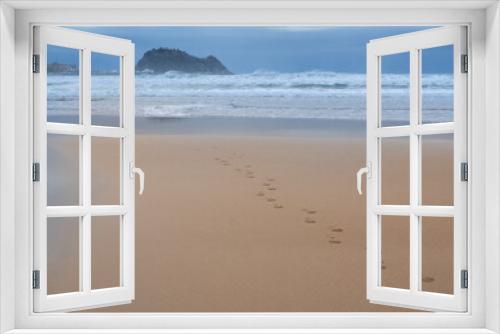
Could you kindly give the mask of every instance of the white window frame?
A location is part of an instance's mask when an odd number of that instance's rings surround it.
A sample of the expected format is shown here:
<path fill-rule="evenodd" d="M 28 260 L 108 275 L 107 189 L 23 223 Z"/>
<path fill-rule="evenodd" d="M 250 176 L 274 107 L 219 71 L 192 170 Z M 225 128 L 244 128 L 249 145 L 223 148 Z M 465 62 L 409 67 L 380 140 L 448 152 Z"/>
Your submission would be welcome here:
<path fill-rule="evenodd" d="M 467 181 L 461 180 L 461 163 L 467 163 L 467 93 L 468 73 L 462 73 L 462 56 L 467 54 L 467 29 L 463 26 L 437 28 L 371 40 L 367 47 L 367 165 L 370 170 L 367 179 L 367 296 L 370 302 L 428 310 L 463 312 L 467 310 L 467 290 L 461 286 L 462 270 L 467 270 Z M 453 52 L 453 121 L 449 122 L 422 124 L 421 118 L 422 50 L 447 45 L 452 45 Z M 452 294 L 422 291 L 422 217 L 451 217 L 453 226 L 453 283 Z M 450 206 L 422 205 L 422 135 L 453 134 L 453 201 Z M 381 81 L 382 71 L 382 60 L 384 56 L 400 54 L 406 52 L 409 58 L 409 125 L 387 126 L 382 125 Z M 408 218 L 401 223 L 409 223 L 409 289 L 382 286 L 382 247 L 384 240 L 382 233 L 383 218 L 389 216 L 398 216 Z M 382 203 L 382 141 L 386 138 L 408 138 L 409 146 L 409 201 L 407 205 L 391 205 L 391 203 Z"/>
<path fill-rule="evenodd" d="M 162 332 L 219 333 L 285 333 L 338 333 L 342 332 L 373 333 L 412 333 L 425 332 L 454 333 L 500 333 L 500 229 L 498 225 L 500 193 L 500 118 L 497 112 L 500 107 L 500 12 L 496 1 L 440 1 L 346 1 L 334 0 L 330 2 L 316 1 L 235 1 L 231 3 L 216 0 L 204 2 L 189 0 L 165 3 L 156 1 L 76 1 L 72 2 L 11 0 L 0 3 L 0 264 L 0 332 L 14 329 L 13 333 L 45 333 L 49 332 L 82 333 L 110 333 L 110 329 L 128 329 L 127 333 Z M 469 46 L 471 61 L 471 87 L 469 91 L 468 147 L 470 155 L 469 219 L 468 256 L 471 261 L 468 306 L 467 314 L 445 313 L 426 314 L 414 313 L 263 313 L 103 314 L 36 314 L 32 313 L 31 262 L 33 213 L 31 209 L 32 184 L 30 177 L 32 150 L 32 92 L 30 59 L 32 40 L 31 30 L 34 24 L 73 25 L 327 25 L 421 25 L 466 24 L 470 27 Z"/>
<path fill-rule="evenodd" d="M 135 157 L 135 89 L 134 85 L 135 67 L 135 55 L 134 46 L 131 41 L 57 27 L 37 26 L 34 29 L 34 53 L 39 56 L 39 73 L 33 74 L 34 95 L 33 116 L 34 138 L 34 161 L 39 164 L 40 180 L 33 184 L 34 206 L 34 218 L 33 222 L 34 244 L 33 268 L 39 272 L 39 288 L 34 289 L 34 312 L 81 310 L 87 308 L 128 303 L 134 299 L 134 259 L 134 220 L 135 186 L 133 169 Z M 47 219 L 55 217 L 71 217 L 79 219 L 79 291 L 54 294 L 47 294 Z M 78 53 L 80 61 L 79 66 L 79 124 L 72 124 L 49 122 L 47 116 L 47 69 L 48 45 L 70 48 Z M 70 206 L 47 206 L 48 175 L 47 152 L 47 138 L 49 134 L 68 135 L 79 138 L 79 204 Z M 91 57 L 93 52 L 119 57 L 120 90 L 119 125 L 115 127 L 92 125 L 91 88 Z M 102 289 L 92 289 L 92 243 L 91 238 L 94 217 L 117 216 L 119 220 L 120 259 L 119 266 L 120 279 L 119 286 Z M 113 205 L 92 205 L 92 140 L 96 138 L 113 138 L 119 141 L 119 196 L 120 202 Z"/>

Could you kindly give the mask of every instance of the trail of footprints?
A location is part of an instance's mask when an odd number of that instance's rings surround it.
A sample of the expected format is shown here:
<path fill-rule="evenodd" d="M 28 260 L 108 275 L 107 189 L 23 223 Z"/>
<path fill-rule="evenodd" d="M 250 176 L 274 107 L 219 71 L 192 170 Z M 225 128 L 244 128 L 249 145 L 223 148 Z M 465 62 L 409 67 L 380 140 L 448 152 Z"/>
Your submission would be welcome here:
<path fill-rule="evenodd" d="M 273 196 L 273 192 L 274 192 L 278 189 L 276 185 L 274 183 L 277 181 L 273 178 L 266 178 L 262 184 L 263 190 L 259 191 L 257 194 L 257 196 L 265 198 L 266 201 L 272 204 L 274 209 L 281 209 L 285 207 Z"/>
<path fill-rule="evenodd" d="M 263 189 L 257 192 L 256 196 L 264 198 L 266 202 L 271 204 L 274 209 L 280 209 L 284 208 L 284 205 L 280 203 L 272 194 L 279 189 L 275 183 L 276 179 L 269 177 L 270 178 L 265 178 L 262 184 Z M 252 170 L 252 165 L 247 163 L 242 166 L 236 165 L 234 167 L 234 171 L 241 174 L 248 179 L 256 179 L 256 173 Z M 225 159 L 217 156 L 213 158 L 216 162 L 225 167 L 233 165 L 229 158 Z M 232 158 L 240 159 L 244 157 L 243 155 L 233 152 L 231 155 Z M 217 150 L 217 147 L 212 149 Z"/>
<path fill-rule="evenodd" d="M 328 235 L 328 243 L 335 245 L 341 244 L 342 242 L 343 241 L 339 240 L 340 233 L 343 233 L 343 229 L 333 225 L 330 225 L 328 229 L 329 230 Z M 306 213 L 306 216 L 304 220 L 306 224 L 315 224 L 317 223 L 317 219 L 315 217 L 317 211 L 312 209 L 304 208 L 301 210 Z"/>
<path fill-rule="evenodd" d="M 343 232 L 343 229 L 335 226 L 330 226 L 329 230 L 330 230 L 329 236 L 329 240 L 328 242 L 332 244 L 341 244 L 341 240 L 339 240 L 336 238 L 340 235 L 338 234 Z"/>
<path fill-rule="evenodd" d="M 275 209 L 282 209 L 285 207 L 277 200 L 276 196 L 273 196 L 278 190 L 276 179 L 268 177 L 270 178 L 265 178 L 261 184 L 262 189 L 257 192 L 256 196 L 261 198 L 271 205 Z M 328 226 L 328 243 L 332 245 L 340 245 L 342 242 L 339 238 L 344 231 L 343 228 L 333 225 Z M 241 174 L 248 179 L 256 179 L 256 175 L 252 168 L 252 164 L 246 164 L 242 166 L 238 166 L 234 163 L 234 171 Z M 306 208 L 301 209 L 305 214 L 304 222 L 307 224 L 317 224 L 318 222 L 317 217 L 316 219 L 317 210 Z M 230 158 L 225 159 L 215 156 L 214 160 L 222 166 L 226 167 L 233 166 L 233 164 Z M 425 283 L 431 283 L 436 280 L 432 277 L 426 276 L 421 280 Z M 245 156 L 232 151 L 231 158 L 236 159 L 241 159 Z M 387 267 L 386 264 L 382 260 L 381 269 L 386 271 Z M 218 147 L 212 147 L 212 149 L 218 151 Z"/>
<path fill-rule="evenodd" d="M 275 209 L 283 209 L 284 207 L 274 195 L 278 190 L 276 178 L 266 177 L 261 184 L 261 189 L 256 194 L 256 196 L 261 198 L 271 205 Z M 343 242 L 338 238 L 344 229 L 331 225 L 330 224 L 328 234 L 328 243 L 334 245 L 338 245 Z M 246 164 L 242 166 L 236 166 L 236 163 L 234 166 L 234 171 L 241 174 L 248 179 L 256 179 L 256 175 L 252 168 L 252 164 Z M 301 209 L 306 215 L 303 221 L 307 224 L 316 224 L 318 221 L 315 216 L 317 214 L 317 210 L 306 208 Z M 229 158 L 224 159 L 219 157 L 214 157 L 214 160 L 222 166 L 227 167 L 233 165 Z M 232 158 L 240 159 L 244 157 L 244 155 L 233 152 L 231 155 Z M 214 150 L 219 150 L 215 146 Z"/>

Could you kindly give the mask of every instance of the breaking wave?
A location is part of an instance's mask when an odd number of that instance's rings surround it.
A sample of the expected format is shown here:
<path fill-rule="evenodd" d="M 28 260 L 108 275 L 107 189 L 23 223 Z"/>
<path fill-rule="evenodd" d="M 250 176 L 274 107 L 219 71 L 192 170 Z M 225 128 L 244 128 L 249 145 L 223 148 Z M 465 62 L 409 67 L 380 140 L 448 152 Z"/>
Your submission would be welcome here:
<path fill-rule="evenodd" d="M 280 73 L 265 71 L 257 71 L 249 74 L 227 75 L 204 75 L 170 72 L 160 75 L 142 73 L 136 74 L 136 115 L 155 118 L 220 116 L 225 117 L 275 117 L 298 118 L 365 119 L 365 104 L 366 78 L 364 74 L 315 71 L 295 73 Z M 451 111 L 453 98 L 453 81 L 451 75 L 441 74 L 425 74 L 422 87 L 424 97 L 429 108 L 436 110 L 434 121 L 438 121 Z M 405 118 L 408 110 L 409 83 L 408 75 L 396 74 L 383 75 L 382 82 L 383 104 L 391 118 L 395 120 Z M 78 77 L 63 75 L 48 75 L 48 100 L 49 114 L 64 114 L 65 104 L 72 100 L 78 100 L 79 82 Z M 116 101 L 120 86 L 119 77 L 115 75 L 92 75 L 92 100 L 97 101 Z M 101 109 L 92 111 L 105 115 L 111 109 L 107 103 L 96 103 Z"/>

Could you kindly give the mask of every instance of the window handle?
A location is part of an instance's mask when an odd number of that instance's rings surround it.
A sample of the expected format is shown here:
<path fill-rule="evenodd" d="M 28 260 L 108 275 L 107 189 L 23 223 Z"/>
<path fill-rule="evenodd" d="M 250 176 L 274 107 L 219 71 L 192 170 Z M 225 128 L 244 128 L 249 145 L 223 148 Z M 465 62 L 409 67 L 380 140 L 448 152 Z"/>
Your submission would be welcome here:
<path fill-rule="evenodd" d="M 130 178 L 133 179 L 135 178 L 135 174 L 137 174 L 139 177 L 139 185 L 140 183 L 139 195 L 142 195 L 144 191 L 145 174 L 144 173 L 142 169 L 140 168 L 135 167 L 134 163 L 132 162 L 130 162 Z"/>
<path fill-rule="evenodd" d="M 357 188 L 358 194 L 362 195 L 363 194 L 362 189 L 362 178 L 363 174 L 366 174 L 366 177 L 369 178 L 371 177 L 371 164 L 372 163 L 368 162 L 366 167 L 360 168 L 357 173 L 356 175 L 357 181 Z"/>

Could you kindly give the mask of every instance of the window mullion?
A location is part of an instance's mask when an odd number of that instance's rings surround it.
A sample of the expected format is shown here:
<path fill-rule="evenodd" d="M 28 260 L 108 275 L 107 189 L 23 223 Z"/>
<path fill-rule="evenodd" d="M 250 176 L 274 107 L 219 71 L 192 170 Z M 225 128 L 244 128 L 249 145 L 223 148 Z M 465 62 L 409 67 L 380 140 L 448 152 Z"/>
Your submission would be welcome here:
<path fill-rule="evenodd" d="M 82 123 L 85 129 L 82 141 L 82 149 L 81 153 L 82 159 L 80 160 L 82 173 L 82 204 L 85 211 L 82 220 L 80 238 L 81 245 L 80 253 L 80 257 L 82 288 L 83 292 L 90 292 L 91 288 L 91 213 L 90 211 L 91 203 L 91 136 L 89 130 L 91 123 L 91 53 L 89 49 L 83 49 L 82 53 L 81 90 L 81 111 Z"/>
<path fill-rule="evenodd" d="M 419 139 L 417 133 L 417 129 L 419 121 L 419 53 L 418 49 L 412 49 L 410 53 L 410 158 L 410 207 L 415 208 L 419 203 L 420 192 L 419 189 L 420 175 L 419 152 Z M 420 239 L 419 218 L 415 212 L 411 212 L 410 217 L 410 290 L 414 292 L 419 290 L 420 272 Z"/>

